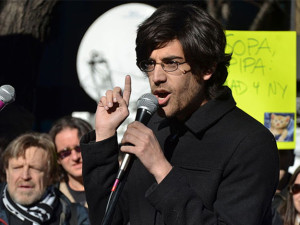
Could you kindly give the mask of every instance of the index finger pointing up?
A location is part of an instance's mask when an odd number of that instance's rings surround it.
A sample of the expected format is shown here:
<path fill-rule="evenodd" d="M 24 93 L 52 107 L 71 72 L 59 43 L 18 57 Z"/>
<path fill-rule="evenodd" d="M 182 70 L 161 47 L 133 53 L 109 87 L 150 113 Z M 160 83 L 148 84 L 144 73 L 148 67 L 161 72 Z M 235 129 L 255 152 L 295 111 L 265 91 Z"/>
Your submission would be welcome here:
<path fill-rule="evenodd" d="M 131 79 L 130 75 L 126 75 L 125 79 L 125 83 L 123 93 L 123 98 L 125 101 L 127 105 L 129 105 L 129 101 L 131 93 Z"/>

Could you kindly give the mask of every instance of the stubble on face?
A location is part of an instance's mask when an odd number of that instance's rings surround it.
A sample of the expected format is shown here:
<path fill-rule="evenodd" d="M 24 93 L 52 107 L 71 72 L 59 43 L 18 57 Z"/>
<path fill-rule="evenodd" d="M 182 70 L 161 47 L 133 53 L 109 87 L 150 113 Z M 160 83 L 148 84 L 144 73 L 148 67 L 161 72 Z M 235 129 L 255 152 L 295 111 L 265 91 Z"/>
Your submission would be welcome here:
<path fill-rule="evenodd" d="M 180 120 L 185 120 L 196 110 L 203 104 L 205 103 L 204 92 L 204 83 L 202 77 L 196 75 L 191 72 L 191 68 L 188 63 L 180 64 L 176 71 L 171 72 L 167 72 L 157 65 L 153 71 L 148 73 L 149 80 L 152 93 L 158 98 L 159 104 L 158 115 L 169 118 L 174 117 Z M 162 48 L 156 49 L 150 54 L 150 59 L 155 61 L 158 64 L 171 58 L 180 63 L 185 62 L 184 54 L 181 43 L 176 39 L 169 42 Z"/>
<path fill-rule="evenodd" d="M 170 98 L 167 104 L 159 107 L 157 113 L 158 111 L 159 116 L 164 117 L 170 118 L 175 117 L 179 120 L 183 121 L 190 117 L 192 113 L 198 109 L 202 105 L 206 102 L 205 101 L 203 90 L 203 82 L 199 82 L 199 78 L 194 78 L 197 76 L 189 72 L 189 74 L 185 74 L 180 77 L 170 77 L 168 82 L 163 85 L 165 89 L 169 90 L 170 94 Z M 156 90 L 156 85 L 152 86 L 152 90 Z M 175 81 L 174 83 L 174 79 L 178 79 Z"/>
<path fill-rule="evenodd" d="M 12 198 L 13 201 L 21 205 L 27 206 L 39 201 L 42 197 L 45 191 L 46 190 L 41 190 L 37 191 L 33 190 L 29 191 L 20 191 L 20 190 L 16 192 L 10 192 L 8 189 L 11 198 Z"/>

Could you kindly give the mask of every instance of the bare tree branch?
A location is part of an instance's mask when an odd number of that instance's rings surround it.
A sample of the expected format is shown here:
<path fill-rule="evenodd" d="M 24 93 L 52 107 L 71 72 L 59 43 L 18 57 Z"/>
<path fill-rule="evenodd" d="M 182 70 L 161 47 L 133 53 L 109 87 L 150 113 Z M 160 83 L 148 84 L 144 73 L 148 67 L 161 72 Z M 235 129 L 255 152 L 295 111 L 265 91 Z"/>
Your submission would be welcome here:
<path fill-rule="evenodd" d="M 296 0 L 296 7 L 295 11 L 296 9 L 295 18 L 295 28 L 298 35 L 300 35 L 300 0 Z"/>
<path fill-rule="evenodd" d="M 261 7 L 253 22 L 250 27 L 249 30 L 257 30 L 259 26 L 263 20 L 266 14 L 268 13 L 272 6 L 273 3 L 274 5 L 275 0 L 265 0 L 265 1 Z"/>
<path fill-rule="evenodd" d="M 223 22 L 228 20 L 230 14 L 230 10 L 229 3 L 230 5 L 230 0 L 206 0 L 207 4 L 207 11 L 212 17 L 221 22 L 223 21 Z"/>

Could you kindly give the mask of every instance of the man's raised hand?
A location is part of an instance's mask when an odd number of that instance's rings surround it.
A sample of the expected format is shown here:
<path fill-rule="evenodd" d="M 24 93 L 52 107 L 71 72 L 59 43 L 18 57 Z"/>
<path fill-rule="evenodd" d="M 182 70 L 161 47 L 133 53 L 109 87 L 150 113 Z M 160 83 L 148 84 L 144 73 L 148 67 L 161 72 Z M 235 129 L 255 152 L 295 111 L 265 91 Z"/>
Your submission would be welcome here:
<path fill-rule="evenodd" d="M 112 90 L 107 90 L 105 96 L 102 96 L 98 104 L 96 114 L 95 123 L 96 137 L 96 141 L 100 141 L 108 138 L 114 135 L 117 129 L 128 116 L 129 112 L 128 108 L 131 92 L 131 78 L 128 74 L 125 78 L 125 83 L 123 93 L 121 87 L 116 87 Z"/>

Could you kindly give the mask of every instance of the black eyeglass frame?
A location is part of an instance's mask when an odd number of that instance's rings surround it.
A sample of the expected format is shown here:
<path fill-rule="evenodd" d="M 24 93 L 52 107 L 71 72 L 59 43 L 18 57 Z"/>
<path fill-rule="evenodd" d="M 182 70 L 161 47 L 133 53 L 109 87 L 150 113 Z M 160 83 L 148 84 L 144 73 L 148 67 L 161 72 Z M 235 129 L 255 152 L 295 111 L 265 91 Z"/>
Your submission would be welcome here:
<path fill-rule="evenodd" d="M 57 153 L 57 157 L 61 159 L 63 159 L 71 155 L 72 150 L 74 150 L 78 153 L 81 153 L 81 149 L 79 145 L 76 146 L 72 148 L 69 147 L 65 148 L 62 150 L 58 152 Z"/>
<path fill-rule="evenodd" d="M 177 70 L 178 70 L 180 64 L 181 65 L 187 63 L 186 61 L 184 62 L 171 61 L 176 65 L 176 68 L 173 70 L 166 70 L 164 65 L 168 63 L 160 62 L 162 63 L 157 63 L 156 61 L 152 60 L 142 60 L 139 64 L 139 69 L 144 72 L 150 72 L 154 71 L 155 68 L 157 64 L 160 64 L 162 68 L 165 72 L 173 72 Z M 145 62 L 149 62 L 154 63 L 153 69 L 149 70 L 145 69 L 143 69 L 142 63 L 144 63 Z"/>

